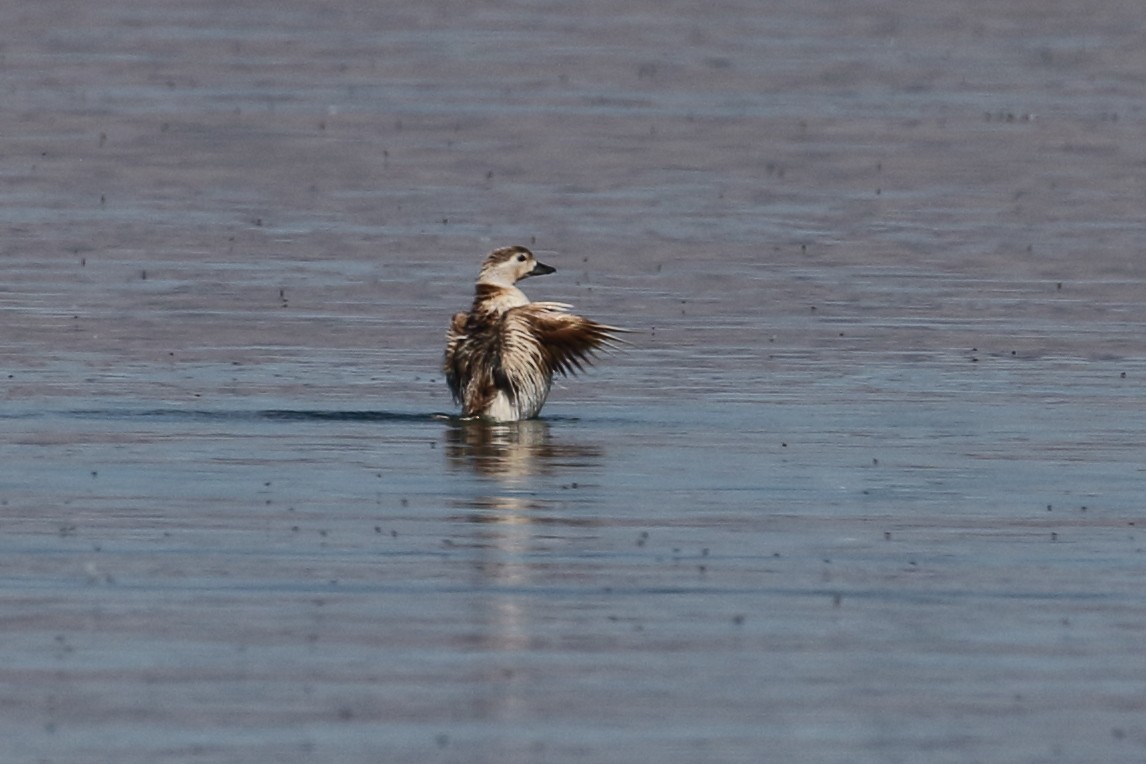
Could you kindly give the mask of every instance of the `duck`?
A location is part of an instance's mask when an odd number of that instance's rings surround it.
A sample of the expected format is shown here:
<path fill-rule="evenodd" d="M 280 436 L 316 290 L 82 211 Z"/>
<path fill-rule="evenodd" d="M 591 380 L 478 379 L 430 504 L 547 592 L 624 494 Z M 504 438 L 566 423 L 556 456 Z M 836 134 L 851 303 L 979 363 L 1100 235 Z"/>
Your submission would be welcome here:
<path fill-rule="evenodd" d="M 556 269 L 539 261 L 529 249 L 520 245 L 495 248 L 483 261 L 476 283 L 471 310 L 454 314 L 448 328 L 442 368 L 454 402 L 462 407 L 462 418 L 505 423 L 537 418 L 549 395 L 554 375 L 570 376 L 585 369 L 599 351 L 617 345 L 624 330 L 569 313 L 572 306 L 561 302 L 532 302 L 517 285 L 523 279 L 555 273 Z"/>

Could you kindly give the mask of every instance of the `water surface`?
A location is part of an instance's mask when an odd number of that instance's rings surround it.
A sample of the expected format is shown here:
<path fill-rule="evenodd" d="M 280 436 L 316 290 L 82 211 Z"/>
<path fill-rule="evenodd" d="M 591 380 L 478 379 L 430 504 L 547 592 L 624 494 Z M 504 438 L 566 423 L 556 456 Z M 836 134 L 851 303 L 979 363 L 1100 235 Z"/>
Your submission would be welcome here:
<path fill-rule="evenodd" d="M 1141 762 L 1146 746 L 1146 564 L 1141 533 L 1146 443 L 1142 192 L 1144 55 L 1131 5 L 1016 3 L 720 3 L 695 9 L 651 3 L 520 4 L 101 3 L 44 3 L 12 11 L 6 25 L 0 264 L 0 619 L 0 728 L 12 761 L 90 762 L 1057 761 Z M 457 421 L 438 367 L 448 315 L 468 304 L 474 271 L 488 249 L 515 242 L 543 249 L 558 273 L 526 283 L 528 293 L 634 330 L 632 346 L 556 388 L 540 420 L 495 428 Z"/>

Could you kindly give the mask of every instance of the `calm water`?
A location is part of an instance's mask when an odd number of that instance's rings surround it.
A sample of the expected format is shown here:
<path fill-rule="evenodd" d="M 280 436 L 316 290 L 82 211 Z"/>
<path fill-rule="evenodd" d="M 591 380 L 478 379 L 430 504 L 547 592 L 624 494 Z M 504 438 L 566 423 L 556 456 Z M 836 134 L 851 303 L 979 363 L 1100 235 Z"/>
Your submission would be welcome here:
<path fill-rule="evenodd" d="M 10 762 L 857 762 L 1139 762 L 1146 756 L 1146 511 L 1144 178 L 1146 65 L 1135 4 L 936 2 L 629 4 L 294 3 L 45 2 L 3 12 L 4 111 L 0 116 L 0 374 L 0 732 Z M 484 252 L 510 242 L 534 246 L 559 272 L 525 283 L 531 297 L 572 302 L 586 315 L 633 329 L 631 346 L 555 390 L 541 420 L 493 428 L 457 422 L 437 366 L 449 314 L 465 306 Z"/>

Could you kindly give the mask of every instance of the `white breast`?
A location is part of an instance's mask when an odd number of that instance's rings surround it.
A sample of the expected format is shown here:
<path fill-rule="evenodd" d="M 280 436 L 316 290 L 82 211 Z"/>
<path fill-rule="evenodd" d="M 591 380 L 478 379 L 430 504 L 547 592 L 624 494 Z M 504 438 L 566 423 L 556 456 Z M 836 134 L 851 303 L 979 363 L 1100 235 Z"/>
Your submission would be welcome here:
<path fill-rule="evenodd" d="M 549 385 L 545 384 L 530 390 L 523 390 L 516 401 L 516 405 L 501 391 L 497 392 L 493 400 L 483 414 L 488 418 L 497 422 L 510 422 L 533 418 L 540 412 L 546 400 L 549 390 Z"/>

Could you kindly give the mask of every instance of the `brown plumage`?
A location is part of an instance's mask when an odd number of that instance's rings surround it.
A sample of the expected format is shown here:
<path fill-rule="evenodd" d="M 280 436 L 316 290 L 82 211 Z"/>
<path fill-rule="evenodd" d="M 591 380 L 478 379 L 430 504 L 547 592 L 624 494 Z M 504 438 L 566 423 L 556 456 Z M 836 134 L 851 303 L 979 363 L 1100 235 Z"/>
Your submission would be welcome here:
<path fill-rule="evenodd" d="M 539 262 L 526 247 L 515 246 L 496 249 L 484 262 L 475 287 L 475 297 L 470 312 L 454 314 L 448 333 L 443 367 L 454 401 L 462 405 L 464 417 L 483 417 L 495 421 L 514 421 L 535 417 L 544 405 L 555 373 L 570 375 L 583 370 L 597 350 L 617 342 L 616 334 L 623 331 L 567 312 L 570 305 L 552 302 L 532 302 L 514 285 L 523 278 L 552 273 L 556 270 Z"/>

